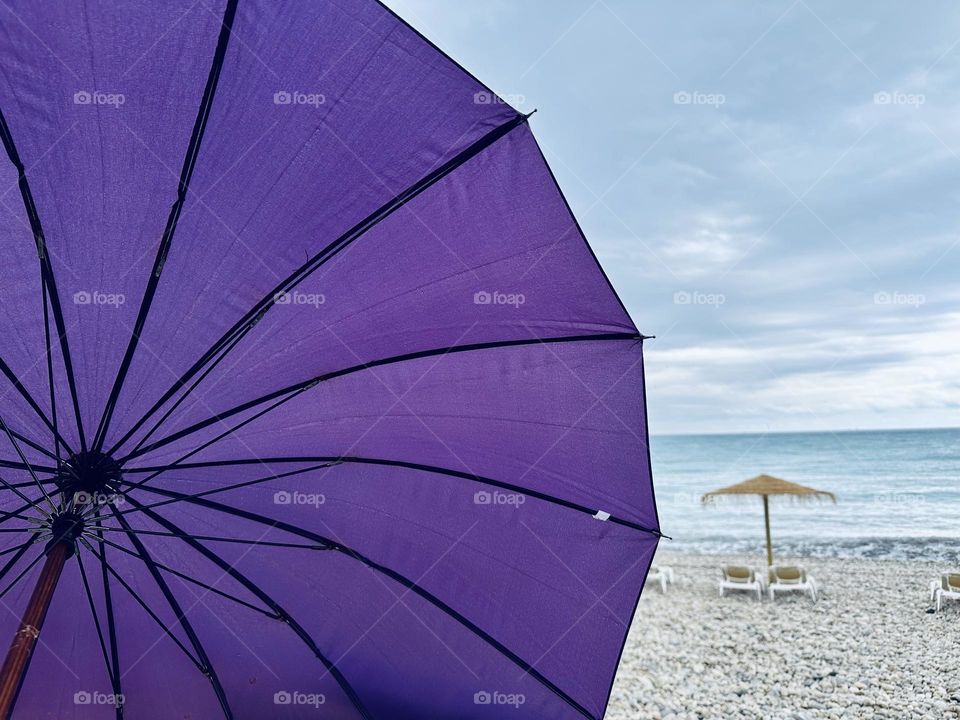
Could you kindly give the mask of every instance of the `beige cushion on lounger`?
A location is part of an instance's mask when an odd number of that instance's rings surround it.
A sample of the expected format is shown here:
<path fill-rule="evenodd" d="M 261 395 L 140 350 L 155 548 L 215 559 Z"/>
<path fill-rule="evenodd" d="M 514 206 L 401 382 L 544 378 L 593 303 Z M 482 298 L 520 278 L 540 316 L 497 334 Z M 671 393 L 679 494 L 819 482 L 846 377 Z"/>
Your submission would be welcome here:
<path fill-rule="evenodd" d="M 722 568 L 726 579 L 731 582 L 749 583 L 754 581 L 755 577 L 754 571 L 748 567 L 742 566 L 729 565 Z"/>
<path fill-rule="evenodd" d="M 770 569 L 770 578 L 771 582 L 775 581 L 782 584 L 798 584 L 806 582 L 806 574 L 803 568 L 795 566 L 775 566 Z"/>
<path fill-rule="evenodd" d="M 941 586 L 943 590 L 950 592 L 960 592 L 960 574 L 954 573 L 948 573 L 941 576 Z"/>

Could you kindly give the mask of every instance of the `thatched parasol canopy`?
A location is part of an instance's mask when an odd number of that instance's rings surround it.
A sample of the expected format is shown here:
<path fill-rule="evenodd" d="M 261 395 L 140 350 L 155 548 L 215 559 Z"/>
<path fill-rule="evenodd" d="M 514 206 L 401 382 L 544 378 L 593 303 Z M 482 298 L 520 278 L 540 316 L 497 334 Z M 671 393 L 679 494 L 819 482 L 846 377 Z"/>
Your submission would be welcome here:
<path fill-rule="evenodd" d="M 834 494 L 826 491 L 822 491 L 778 478 L 764 474 L 755 477 L 730 486 L 706 493 L 701 499 L 704 504 L 710 504 L 717 498 L 727 496 L 746 496 L 753 495 L 762 497 L 764 509 L 768 564 L 773 565 L 769 512 L 769 496 L 784 496 L 798 501 L 829 500 L 836 503 L 836 498 Z"/>
<path fill-rule="evenodd" d="M 755 477 L 730 486 L 706 493 L 702 498 L 702 502 L 709 503 L 717 496 L 734 495 L 755 495 L 766 496 L 781 495 L 790 496 L 794 499 L 805 500 L 829 500 L 835 502 L 836 498 L 834 494 L 826 491 L 822 491 L 768 475 L 762 474 Z"/>

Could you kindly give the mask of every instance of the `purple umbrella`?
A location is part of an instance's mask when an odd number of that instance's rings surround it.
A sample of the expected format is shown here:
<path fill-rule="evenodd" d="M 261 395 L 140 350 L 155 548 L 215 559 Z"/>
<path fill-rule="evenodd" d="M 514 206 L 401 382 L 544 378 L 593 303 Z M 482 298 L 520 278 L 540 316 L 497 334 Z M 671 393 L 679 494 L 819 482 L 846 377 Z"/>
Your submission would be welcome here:
<path fill-rule="evenodd" d="M 121 3 L 2 3 L 0 127 L 6 158 L 0 177 L 0 371 L 4 375 L 0 418 L 0 632 L 15 638 L 0 675 L 0 714 L 26 718 L 387 718 L 602 718 L 643 581 L 659 538 L 646 435 L 641 336 L 599 266 L 522 115 L 378 2 L 372 0 L 136 2 Z"/>

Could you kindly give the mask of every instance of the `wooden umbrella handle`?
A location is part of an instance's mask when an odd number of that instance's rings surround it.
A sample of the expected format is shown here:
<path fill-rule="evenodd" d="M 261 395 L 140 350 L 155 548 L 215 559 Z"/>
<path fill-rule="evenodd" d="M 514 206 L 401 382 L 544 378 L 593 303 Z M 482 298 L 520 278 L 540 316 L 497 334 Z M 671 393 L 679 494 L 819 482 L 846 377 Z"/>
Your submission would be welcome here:
<path fill-rule="evenodd" d="M 58 542 L 51 547 L 48 553 L 36 585 L 0 671 L 0 718 L 7 720 L 11 717 L 14 706 L 54 593 L 66 561 L 70 556 L 72 548 L 65 542 Z"/>

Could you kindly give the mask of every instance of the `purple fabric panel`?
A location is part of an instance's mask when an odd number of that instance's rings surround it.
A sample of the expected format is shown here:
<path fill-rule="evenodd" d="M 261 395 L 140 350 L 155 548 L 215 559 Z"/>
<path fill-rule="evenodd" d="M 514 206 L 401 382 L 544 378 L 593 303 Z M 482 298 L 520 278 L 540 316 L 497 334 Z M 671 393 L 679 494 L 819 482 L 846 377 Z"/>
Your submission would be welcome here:
<path fill-rule="evenodd" d="M 221 556 L 261 586 L 274 589 L 279 601 L 338 662 L 339 667 L 375 717 L 487 717 L 488 708 L 473 706 L 474 695 L 485 690 L 525 695 L 524 709 L 535 716 L 576 717 L 567 704 L 456 621 L 395 582 L 338 553 L 255 548 L 208 542 Z M 448 557 L 431 559 L 432 573 L 450 577 L 458 589 L 443 598 L 472 616 L 484 603 L 464 592 L 467 585 L 477 588 L 479 578 L 469 581 L 448 575 L 456 563 Z M 177 524 L 195 534 L 217 532 L 217 519 L 207 511 L 186 509 L 178 513 Z M 231 520 L 229 532 L 238 536 L 271 541 L 297 539 L 257 523 Z M 158 538 L 150 541 L 154 547 L 167 542 L 183 563 L 186 549 L 179 540 Z M 290 691 L 310 692 L 316 685 L 291 686 Z"/>
<path fill-rule="evenodd" d="M 515 114 L 507 105 L 474 103 L 473 95 L 483 89 L 373 2 L 309 3 L 242 2 L 240 6 L 191 187 L 156 298 L 159 311 L 147 323 L 110 438 L 115 441 L 229 326 L 301 264 L 386 202 Z"/>
<path fill-rule="evenodd" d="M 43 496 L 34 479 L 26 470 L 7 467 L 0 467 L 0 476 L 6 484 L 0 484 L 0 510 L 14 510 L 27 503 L 8 486 L 14 485 L 18 491 L 34 502 Z M 45 484 L 48 495 L 53 495 L 53 489 L 49 486 L 54 470 L 55 460 L 28 447 L 19 442 L 28 460 L 32 463 L 39 480 Z M 0 439 L 0 453 L 3 457 L 5 462 L 13 462 L 20 463 L 20 458 L 16 456 L 8 440 L 3 435 Z M 45 502 L 43 508 L 45 512 L 49 512 L 49 507 Z"/>
<path fill-rule="evenodd" d="M 274 702 L 274 694 L 295 689 L 324 695 L 324 710 L 339 718 L 357 717 L 352 705 L 312 652 L 285 624 L 248 609 L 166 572 L 163 576 L 207 654 L 237 718 L 272 717 L 279 708 Z M 21 697 L 14 717 L 114 717 L 114 710 L 107 696 L 113 692 L 75 558 L 67 565 Z M 111 597 L 117 622 L 122 692 L 127 713 L 134 717 L 217 717 L 223 715 L 212 684 L 121 584 L 111 576 Z M 106 548 L 111 565 L 192 654 L 195 649 L 143 562 L 110 547 Z M 142 538 L 152 558 L 255 604 L 254 598 L 203 557 L 184 549 L 180 540 Z M 107 633 L 106 614 L 99 561 L 84 550 L 84 564 L 105 637 Z M 133 546 L 120 532 L 109 532 L 107 538 L 133 551 Z M 158 526 L 131 515 L 130 522 L 136 528 L 156 530 Z M 19 571 L 39 552 L 33 549 L 13 571 Z M 27 596 L 12 599 L 11 607 L 25 607 Z M 1 626 L 12 637 L 16 616 L 11 614 L 10 627 Z"/>
<path fill-rule="evenodd" d="M 655 528 L 656 523 L 644 430 L 646 421 L 642 393 L 641 343 L 630 339 L 529 345 L 452 353 L 368 369 L 321 383 L 193 456 L 191 461 L 280 456 L 352 455 L 418 462 L 488 477 L 553 495 Z M 209 427 L 137 459 L 131 466 L 169 463 L 243 421 L 242 415 Z"/>
<path fill-rule="evenodd" d="M 0 467 L 0 477 L 3 481 L 0 485 L 0 511 L 9 512 L 15 511 L 28 503 L 9 486 L 14 486 L 24 497 L 33 502 L 43 497 L 40 490 L 31 475 L 25 470 L 4 467 Z M 5 548 L 24 541 L 26 537 L 20 537 L 12 533 L 0 533 L 0 542 L 8 543 Z M 6 460 L 7 455 L 14 456 L 14 451 L 4 435 L 0 434 L 0 452 Z M 25 521 L 15 518 L 11 518 L 4 524 L 0 522 L 0 527 L 27 527 Z M 38 476 L 41 481 L 50 479 L 50 473 L 38 472 Z M 23 512 L 24 515 L 36 517 L 36 513 Z M 45 512 L 49 512 L 49 507 L 44 503 L 43 508 Z M 24 448 L 25 452 L 31 460 L 30 454 L 26 452 L 30 448 Z M 4 561 L 0 558 L 0 565 Z M 14 538 L 17 542 L 11 542 Z"/>
<path fill-rule="evenodd" d="M 367 233 L 364 237 L 284 296 L 286 303 L 275 306 L 166 422 L 159 437 L 254 398 L 328 372 L 391 356 L 471 343 L 605 333 L 637 332 L 607 284 L 551 179 L 528 127 L 519 127 Z"/>
<path fill-rule="evenodd" d="M 523 498 L 492 487 L 408 469 L 347 465 L 280 478 L 261 484 L 208 496 L 212 500 L 294 525 L 342 543 L 418 583 L 515 651 L 585 706 L 604 698 L 621 647 L 609 638 L 624 637 L 655 541 L 651 536 L 533 498 Z M 196 494 L 230 483 L 239 483 L 310 466 L 272 462 L 268 466 L 201 468 L 173 472 L 155 481 L 158 487 Z M 197 517 L 189 525 L 195 532 L 213 534 L 226 532 L 215 511 L 178 505 L 177 523 L 188 517 Z M 251 526 L 239 537 L 261 538 L 267 526 Z M 414 610 L 425 601 L 411 596 Z M 231 519 L 229 532 L 240 531 Z M 144 489 L 136 497 L 151 497 Z"/>
<path fill-rule="evenodd" d="M 177 178 L 213 52 L 222 1 L 203 5 L 185 2 L 120 4 L 112 3 L 11 3 L 1 10 L 7 35 L 0 47 L 0 104 L 27 172 L 56 277 L 76 373 L 84 425 L 89 434 L 95 430 L 132 326 L 170 206 L 176 196 Z M 22 205 L 15 188 L 3 198 L 8 208 Z M 75 426 L 73 413 L 61 413 L 66 429 Z"/>
<path fill-rule="evenodd" d="M 17 701 L 14 718 L 41 718 L 53 720 L 57 718 L 102 718 L 115 717 L 114 706 L 104 704 L 113 692 L 84 590 L 76 560 L 71 560 L 66 565 L 43 628 L 43 633 L 31 660 L 28 673 Z M 35 583 L 40 569 L 39 564 L 24 585 L 29 589 Z M 23 597 L 10 606 L 20 609 L 26 606 L 27 597 Z M 38 547 L 27 554 L 31 559 L 41 553 Z M 92 567 L 89 555 L 84 561 L 88 573 Z M 90 693 L 90 704 L 86 703 L 84 693 Z M 91 577 L 99 578 L 99 571 Z M 164 656 L 161 649 L 157 658 Z"/>
<path fill-rule="evenodd" d="M 15 718 L 67 718 L 115 717 L 114 707 L 105 696 L 113 692 L 75 557 L 68 562 L 51 606 L 40 643 L 16 707 Z M 222 714 L 210 682 L 183 653 L 115 578 L 111 576 L 111 596 L 116 620 L 122 691 L 127 715 L 133 717 L 216 717 Z M 108 547 L 107 552 L 111 565 L 152 609 L 183 644 L 193 652 L 189 641 L 143 563 Z M 84 549 L 83 559 L 95 604 L 102 624 L 106 621 L 99 561 Z M 118 533 L 108 533 L 112 541 L 129 546 Z M 75 693 L 89 693 L 91 702 L 86 704 L 82 695 L 75 703 Z M 172 589 L 178 589 L 179 581 L 168 578 Z"/>
<path fill-rule="evenodd" d="M 273 702 L 276 693 L 297 692 L 323 695 L 322 710 L 332 717 L 354 718 L 359 716 L 339 685 L 306 643 L 284 622 L 264 615 L 168 573 L 166 579 L 197 633 L 225 691 L 231 708 L 237 718 L 284 717 L 303 717 L 304 707 L 295 708 L 301 715 L 283 715 L 284 707 Z M 222 591 L 268 611 L 268 607 L 252 593 L 210 561 L 177 539 L 143 536 L 141 540 L 155 561 L 170 566 Z M 131 669 L 130 674 L 136 681 L 147 683 L 157 667 L 148 655 L 141 666 Z M 165 532 L 164 528 L 138 514 L 131 514 L 129 521 L 137 528 Z M 279 562 L 282 568 L 284 550 L 273 549 L 273 555 L 256 553 L 255 562 Z M 232 531 L 206 527 L 205 533 L 236 535 Z M 274 539 L 261 528 L 253 538 L 262 540 Z M 280 599 L 284 596 L 275 586 L 264 588 Z M 322 613 L 322 606 L 318 603 L 311 614 Z M 208 543 L 219 552 L 223 546 L 214 543 Z M 217 708 L 210 717 L 222 714 Z M 248 550 L 238 546 L 242 555 Z M 110 533 L 115 542 L 117 533 Z M 136 574 L 143 575 L 142 567 Z"/>
<path fill-rule="evenodd" d="M 0 339 L 0 358 L 18 378 L 46 415 L 51 417 L 43 323 L 42 284 L 36 248 L 18 188 L 18 175 L 13 165 L 0 159 Z M 0 379 L 0 413 L 6 422 L 35 441 L 47 440 L 51 436 L 35 412 L 7 378 Z"/>

